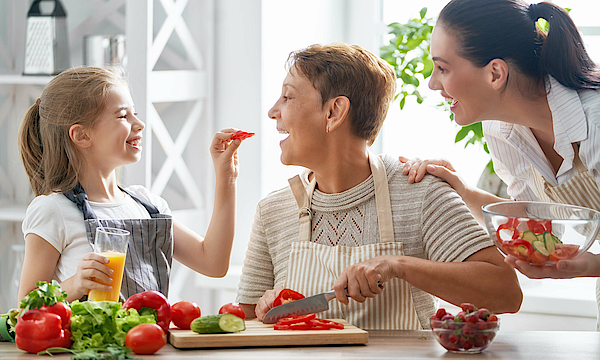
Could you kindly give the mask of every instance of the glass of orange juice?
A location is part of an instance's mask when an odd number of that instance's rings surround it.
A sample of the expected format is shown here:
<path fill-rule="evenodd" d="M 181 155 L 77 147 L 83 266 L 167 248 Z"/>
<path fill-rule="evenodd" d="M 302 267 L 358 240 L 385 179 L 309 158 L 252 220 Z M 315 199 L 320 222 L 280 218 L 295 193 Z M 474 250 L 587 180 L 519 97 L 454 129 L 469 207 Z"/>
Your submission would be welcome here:
<path fill-rule="evenodd" d="M 112 290 L 107 292 L 96 290 L 89 290 L 88 299 L 94 301 L 111 301 L 118 302 L 120 293 L 124 269 L 129 236 L 129 231 L 121 229 L 105 227 L 98 227 L 96 230 L 94 248 L 94 252 L 106 257 L 110 260 L 107 266 L 115 272 L 110 276 L 113 281 L 108 285 L 112 286 Z M 100 280 L 97 280 L 101 283 L 106 284 Z"/>

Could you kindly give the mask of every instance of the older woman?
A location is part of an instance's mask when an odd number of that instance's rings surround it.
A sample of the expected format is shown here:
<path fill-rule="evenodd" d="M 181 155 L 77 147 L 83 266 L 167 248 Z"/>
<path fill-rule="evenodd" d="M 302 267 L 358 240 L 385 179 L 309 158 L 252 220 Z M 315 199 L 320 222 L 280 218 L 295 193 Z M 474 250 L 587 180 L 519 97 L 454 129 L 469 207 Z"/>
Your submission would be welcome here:
<path fill-rule="evenodd" d="M 319 316 L 329 318 L 344 318 L 359 327 L 373 329 L 424 329 L 435 310 L 435 296 L 456 304 L 470 302 L 497 312 L 516 312 L 520 306 L 522 295 L 515 275 L 454 190 L 444 182 L 433 176 L 427 176 L 419 184 L 409 185 L 400 162 L 388 156 L 374 156 L 367 151 L 380 130 L 395 92 L 396 77 L 390 66 L 371 53 L 357 46 L 335 44 L 330 46 L 315 45 L 292 53 L 288 60 L 288 73 L 283 83 L 281 96 L 269 112 L 281 133 L 290 134 L 281 143 L 281 162 L 287 165 L 299 165 L 310 169 L 290 180 L 290 186 L 272 193 L 258 204 L 236 300 L 242 304 L 248 318 L 263 317 L 282 288 L 291 288 L 308 296 L 335 288 L 338 301 L 330 304 L 331 309 Z M 355 301 L 348 301 L 343 288 Z"/>

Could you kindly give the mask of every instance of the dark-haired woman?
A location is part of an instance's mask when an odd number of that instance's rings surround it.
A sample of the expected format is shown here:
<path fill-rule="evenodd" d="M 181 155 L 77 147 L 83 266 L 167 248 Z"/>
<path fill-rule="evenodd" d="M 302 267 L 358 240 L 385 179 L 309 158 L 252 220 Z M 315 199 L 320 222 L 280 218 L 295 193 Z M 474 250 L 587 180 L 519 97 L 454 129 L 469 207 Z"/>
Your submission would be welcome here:
<path fill-rule="evenodd" d="M 431 52 L 435 66 L 429 85 L 430 89 L 439 90 L 446 99 L 452 101 L 451 109 L 456 123 L 464 126 L 482 121 L 484 133 L 497 174 L 508 184 L 508 194 L 518 200 L 529 200 L 572 204 L 600 210 L 600 70 L 589 57 L 577 29 L 566 11 L 551 3 L 528 4 L 519 0 L 452 0 L 441 12 L 432 35 Z M 443 160 L 400 160 L 408 161 L 403 171 L 409 174 L 409 182 L 420 181 L 426 172 L 439 176 L 455 188 L 481 223 L 481 205 L 504 200 L 491 194 L 465 184 L 449 163 Z M 556 267 L 534 267 L 508 256 L 505 261 L 531 278 L 567 278 L 583 276 L 600 277 L 600 256 L 587 253 L 575 259 L 559 261 Z M 540 17 L 550 23 L 547 35 L 535 25 Z M 600 303 L 600 286 L 597 286 L 597 296 Z"/>

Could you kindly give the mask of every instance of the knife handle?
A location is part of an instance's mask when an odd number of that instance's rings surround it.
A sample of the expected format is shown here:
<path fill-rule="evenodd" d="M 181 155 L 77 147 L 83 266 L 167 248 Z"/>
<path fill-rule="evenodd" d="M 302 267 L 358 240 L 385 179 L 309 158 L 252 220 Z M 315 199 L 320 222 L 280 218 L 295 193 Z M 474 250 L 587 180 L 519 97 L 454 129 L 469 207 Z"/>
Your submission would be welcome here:
<path fill-rule="evenodd" d="M 335 292 L 334 290 L 330 290 L 330 291 L 324 293 L 325 297 L 327 300 L 328 301 L 333 300 L 331 299 L 335 298 Z M 378 281 L 378 286 L 383 289 L 384 287 L 383 283 L 379 282 Z M 346 296 L 349 296 L 348 289 L 346 288 L 344 289 Z"/>

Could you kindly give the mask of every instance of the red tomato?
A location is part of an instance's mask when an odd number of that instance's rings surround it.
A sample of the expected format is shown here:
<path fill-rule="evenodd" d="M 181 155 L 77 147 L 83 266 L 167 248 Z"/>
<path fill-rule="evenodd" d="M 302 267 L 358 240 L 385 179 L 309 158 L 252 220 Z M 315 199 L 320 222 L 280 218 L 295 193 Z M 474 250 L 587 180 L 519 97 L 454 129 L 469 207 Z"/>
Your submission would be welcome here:
<path fill-rule="evenodd" d="M 242 308 L 237 304 L 231 303 L 229 303 L 222 306 L 219 311 L 219 314 L 232 314 L 237 316 L 242 319 L 245 319 L 245 314 Z"/>
<path fill-rule="evenodd" d="M 579 249 L 579 245 L 565 244 L 556 244 L 556 250 L 549 255 L 550 259 L 556 261 L 568 259 L 575 256 Z"/>
<path fill-rule="evenodd" d="M 134 326 L 126 335 L 125 342 L 126 347 L 132 350 L 135 354 L 142 355 L 146 355 L 153 354 L 165 345 L 167 340 L 166 335 L 160 326 L 150 323 L 145 323 Z"/>
<path fill-rule="evenodd" d="M 172 321 L 174 325 L 181 329 L 188 330 L 190 329 L 190 325 L 193 320 L 201 316 L 201 311 L 197 304 L 191 301 L 181 301 L 172 305 L 171 308 Z"/>

